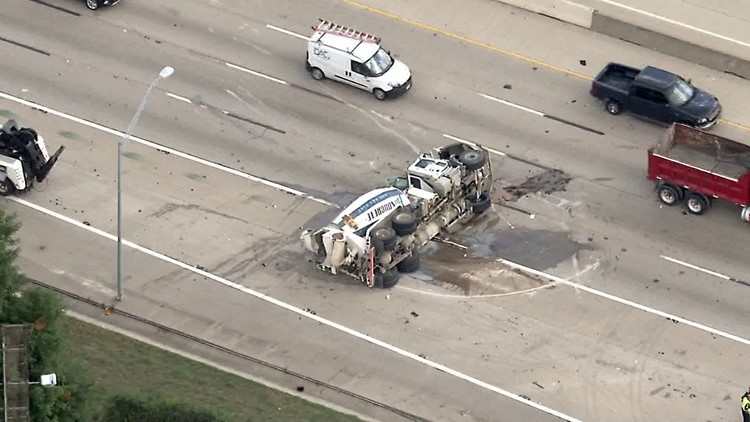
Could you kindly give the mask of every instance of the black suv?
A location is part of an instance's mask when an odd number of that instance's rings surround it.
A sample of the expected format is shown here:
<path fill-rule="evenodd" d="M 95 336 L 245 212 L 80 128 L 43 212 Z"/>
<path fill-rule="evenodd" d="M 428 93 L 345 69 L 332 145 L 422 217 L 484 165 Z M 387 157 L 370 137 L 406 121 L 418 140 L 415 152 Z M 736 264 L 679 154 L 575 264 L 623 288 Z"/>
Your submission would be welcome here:
<path fill-rule="evenodd" d="M 85 0 L 86 6 L 91 10 L 95 10 L 103 6 L 111 6 L 116 4 L 121 0 Z"/>

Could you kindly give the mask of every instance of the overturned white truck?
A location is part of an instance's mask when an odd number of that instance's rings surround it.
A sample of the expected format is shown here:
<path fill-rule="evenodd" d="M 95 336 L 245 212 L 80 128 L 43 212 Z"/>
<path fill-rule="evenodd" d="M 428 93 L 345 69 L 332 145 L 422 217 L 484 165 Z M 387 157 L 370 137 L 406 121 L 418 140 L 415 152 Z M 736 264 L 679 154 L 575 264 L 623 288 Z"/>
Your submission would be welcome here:
<path fill-rule="evenodd" d="M 316 265 L 322 270 L 334 274 L 345 273 L 361 281 L 369 287 L 390 288 L 397 284 L 400 274 L 416 271 L 419 267 L 420 259 L 417 250 L 442 231 L 486 211 L 491 207 L 490 196 L 492 181 L 492 170 L 488 151 L 482 147 L 458 143 L 435 149 L 430 154 L 422 154 L 407 170 L 406 177 L 394 178 L 391 187 L 376 189 L 361 196 L 340 213 L 329 225 L 316 231 L 306 230 L 300 235 L 304 247 L 315 254 Z"/>
<path fill-rule="evenodd" d="M 44 137 L 31 128 L 21 127 L 16 121 L 11 119 L 0 127 L 0 196 L 7 196 L 17 192 L 30 190 L 35 181 L 42 182 L 47 176 L 57 161 L 64 148 L 62 145 L 52 156 L 49 155 Z"/>

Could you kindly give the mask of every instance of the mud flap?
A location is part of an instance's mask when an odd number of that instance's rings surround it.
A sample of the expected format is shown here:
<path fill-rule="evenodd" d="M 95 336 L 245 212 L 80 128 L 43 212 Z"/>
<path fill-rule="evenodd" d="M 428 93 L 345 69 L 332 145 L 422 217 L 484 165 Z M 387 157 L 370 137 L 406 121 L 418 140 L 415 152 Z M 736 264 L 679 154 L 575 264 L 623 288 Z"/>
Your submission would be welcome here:
<path fill-rule="evenodd" d="M 61 146 L 40 169 L 36 176 L 36 180 L 41 183 L 47 176 L 53 167 L 56 163 L 59 157 L 63 151 L 65 147 Z"/>

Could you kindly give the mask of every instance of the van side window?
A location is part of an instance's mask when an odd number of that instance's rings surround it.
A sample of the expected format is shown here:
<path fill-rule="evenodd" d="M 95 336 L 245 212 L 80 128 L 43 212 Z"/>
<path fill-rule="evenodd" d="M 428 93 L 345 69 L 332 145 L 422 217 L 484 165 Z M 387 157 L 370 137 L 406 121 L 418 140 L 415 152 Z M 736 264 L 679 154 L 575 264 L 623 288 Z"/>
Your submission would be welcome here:
<path fill-rule="evenodd" d="M 356 73 L 366 76 L 370 75 L 369 74 L 369 71 L 364 64 L 352 60 L 351 63 L 351 70 Z"/>

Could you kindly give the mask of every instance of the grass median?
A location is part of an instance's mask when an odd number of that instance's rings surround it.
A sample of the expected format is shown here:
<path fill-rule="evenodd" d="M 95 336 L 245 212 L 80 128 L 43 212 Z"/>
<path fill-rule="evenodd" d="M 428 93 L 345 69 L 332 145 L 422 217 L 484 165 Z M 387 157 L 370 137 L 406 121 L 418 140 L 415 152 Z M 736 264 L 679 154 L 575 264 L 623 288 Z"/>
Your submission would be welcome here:
<path fill-rule="evenodd" d="M 96 382 L 92 392 L 92 403 L 97 414 L 106 407 L 108 399 L 116 394 L 147 396 L 154 395 L 182 402 L 221 414 L 227 422 L 270 421 L 311 422 L 356 422 L 361 420 L 353 416 L 340 413 L 328 408 L 219 370 L 121 335 L 66 316 L 63 323 L 69 334 L 70 353 L 85 363 L 90 375 Z"/>

